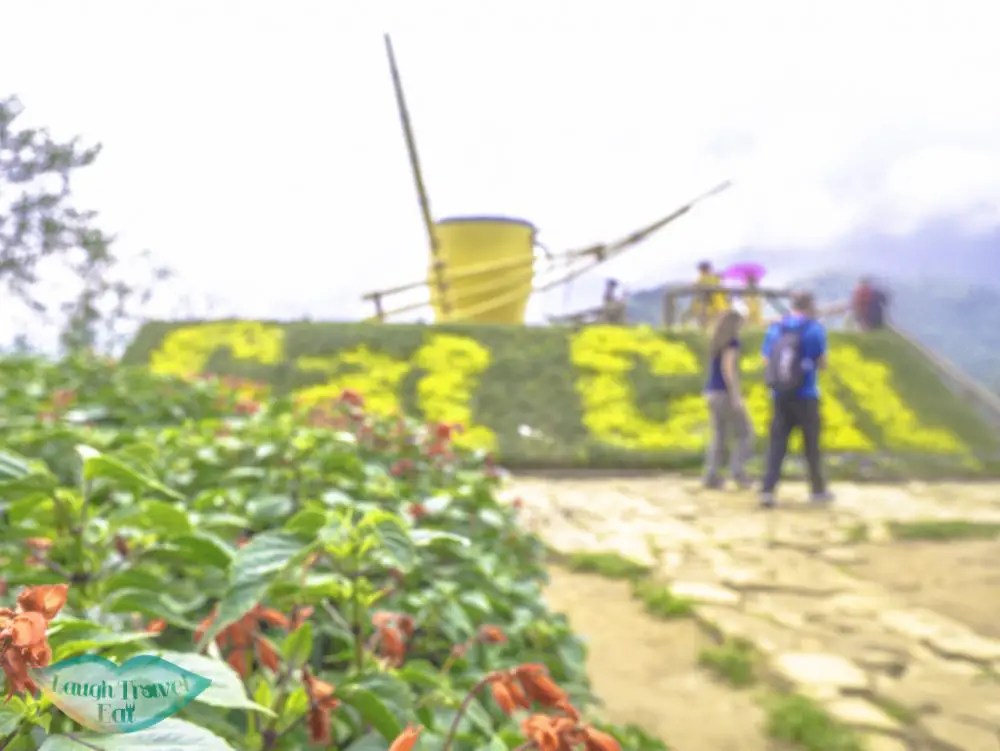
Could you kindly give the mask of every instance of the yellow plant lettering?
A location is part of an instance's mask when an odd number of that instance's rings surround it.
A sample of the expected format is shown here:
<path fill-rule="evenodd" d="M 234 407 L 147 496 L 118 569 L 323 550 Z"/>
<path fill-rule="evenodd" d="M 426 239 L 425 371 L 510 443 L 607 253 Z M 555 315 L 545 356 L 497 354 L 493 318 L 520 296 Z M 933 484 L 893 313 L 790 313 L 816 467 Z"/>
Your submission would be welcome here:
<path fill-rule="evenodd" d="M 457 445 L 468 448 L 491 450 L 496 448 L 496 435 L 487 427 L 473 424 L 472 401 L 480 376 L 490 365 L 490 351 L 470 337 L 442 334 L 433 336 L 418 350 L 413 364 L 427 373 L 417 383 L 417 395 L 419 407 L 428 421 L 462 426 L 464 430 L 453 439 Z"/>
<path fill-rule="evenodd" d="M 296 392 L 296 401 L 306 407 L 336 400 L 344 390 L 351 390 L 361 395 L 365 401 L 365 408 L 374 414 L 388 416 L 400 412 L 399 392 L 401 383 L 413 366 L 405 360 L 398 360 L 384 353 L 370 350 L 367 346 L 363 346 L 328 357 L 302 357 L 295 362 L 301 370 L 326 372 L 334 376 L 326 383 L 304 388 Z"/>
<path fill-rule="evenodd" d="M 630 450 L 700 449 L 704 444 L 707 425 L 707 408 L 701 395 L 687 395 L 672 401 L 669 406 L 670 416 L 666 421 L 652 421 L 640 412 L 629 376 L 637 358 L 643 359 L 652 374 L 661 376 L 698 374 L 701 370 L 695 356 L 684 343 L 666 340 L 648 328 L 628 328 L 609 326 L 590 326 L 573 335 L 570 345 L 571 363 L 585 372 L 576 379 L 576 389 L 581 399 L 584 424 L 593 436 L 605 443 Z"/>
<path fill-rule="evenodd" d="M 865 411 L 882 432 L 884 442 L 888 448 L 914 450 L 945 454 L 956 454 L 967 453 L 968 449 L 960 440 L 948 431 L 922 425 L 915 414 L 900 398 L 892 386 L 892 372 L 886 364 L 865 359 L 856 347 L 849 345 L 840 345 L 831 354 L 831 370 L 835 373 L 861 409 Z"/>
<path fill-rule="evenodd" d="M 220 322 L 193 325 L 174 329 L 165 336 L 159 348 L 152 353 L 149 364 L 152 371 L 159 374 L 189 377 L 202 373 L 211 356 L 220 349 L 228 348 L 236 359 L 253 361 L 265 364 L 274 364 L 282 361 L 284 354 L 284 331 L 282 327 L 255 322 Z"/>

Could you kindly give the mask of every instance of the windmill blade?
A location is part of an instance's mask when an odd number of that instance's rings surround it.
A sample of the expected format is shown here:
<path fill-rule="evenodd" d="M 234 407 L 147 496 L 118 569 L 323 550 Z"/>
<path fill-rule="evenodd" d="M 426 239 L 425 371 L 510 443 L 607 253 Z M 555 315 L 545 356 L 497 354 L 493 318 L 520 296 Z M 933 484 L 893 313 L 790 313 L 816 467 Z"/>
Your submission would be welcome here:
<path fill-rule="evenodd" d="M 609 245 L 602 244 L 570 253 L 583 261 L 584 264 L 559 278 L 535 287 L 535 292 L 543 292 L 572 281 L 605 262 L 621 254 L 633 246 L 647 239 L 674 221 L 686 214 L 699 203 L 728 189 L 733 183 L 727 180 L 702 194 L 666 216 L 644 227 Z"/>
<path fill-rule="evenodd" d="M 445 317 L 451 312 L 443 278 L 443 264 L 439 256 L 439 248 L 428 196 L 424 182 L 411 121 L 405 99 L 401 79 L 390 36 L 386 33 L 384 38 L 399 116 L 406 142 L 411 169 L 417 193 L 423 220 L 428 237 L 432 264 L 432 271 L 441 304 L 442 312 Z"/>

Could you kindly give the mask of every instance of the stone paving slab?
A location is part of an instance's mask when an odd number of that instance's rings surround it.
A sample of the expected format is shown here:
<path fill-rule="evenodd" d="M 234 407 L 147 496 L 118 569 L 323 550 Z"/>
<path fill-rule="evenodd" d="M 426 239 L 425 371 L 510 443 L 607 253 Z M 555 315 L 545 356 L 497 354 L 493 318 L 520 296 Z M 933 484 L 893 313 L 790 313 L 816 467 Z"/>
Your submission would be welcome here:
<path fill-rule="evenodd" d="M 913 606 L 905 596 L 852 576 L 844 569 L 858 557 L 849 543 L 858 524 L 865 524 L 872 539 L 890 544 L 887 524 L 900 521 L 941 520 L 1000 522 L 1000 484 L 912 483 L 908 486 L 837 485 L 837 502 L 827 509 L 793 502 L 772 512 L 757 510 L 750 493 L 704 491 L 691 478 L 667 477 L 584 480 L 515 480 L 506 492 L 521 499 L 524 524 L 559 552 L 613 552 L 652 567 L 655 575 L 695 602 L 696 617 L 722 637 L 747 639 L 759 648 L 776 680 L 823 703 L 834 716 L 866 733 L 872 749 L 927 748 L 948 751 L 1000 751 L 1000 643 L 941 613 Z M 805 498 L 805 488 L 792 484 L 782 489 L 782 496 Z M 1000 586 L 995 601 L 1000 616 Z M 900 565 L 906 565 L 905 551 L 901 550 Z"/>

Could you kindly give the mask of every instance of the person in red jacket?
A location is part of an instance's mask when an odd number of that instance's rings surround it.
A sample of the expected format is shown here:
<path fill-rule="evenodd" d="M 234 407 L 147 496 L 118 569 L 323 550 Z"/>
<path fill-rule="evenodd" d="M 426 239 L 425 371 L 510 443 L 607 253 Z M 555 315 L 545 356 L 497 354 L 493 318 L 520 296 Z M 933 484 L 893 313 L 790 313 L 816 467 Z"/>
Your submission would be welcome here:
<path fill-rule="evenodd" d="M 870 279 L 866 277 L 862 277 L 859 281 L 854 290 L 851 301 L 851 311 L 854 319 L 859 329 L 863 331 L 869 330 L 872 324 L 870 315 L 872 306 L 872 301 L 875 291 Z"/>

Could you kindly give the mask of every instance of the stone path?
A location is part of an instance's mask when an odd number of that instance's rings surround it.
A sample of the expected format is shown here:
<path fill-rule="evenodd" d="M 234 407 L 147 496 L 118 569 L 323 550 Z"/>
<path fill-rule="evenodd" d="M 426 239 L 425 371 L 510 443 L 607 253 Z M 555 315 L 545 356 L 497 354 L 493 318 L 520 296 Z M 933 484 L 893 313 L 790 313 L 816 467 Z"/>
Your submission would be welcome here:
<path fill-rule="evenodd" d="M 664 475 L 656 478 L 598 479 L 515 479 L 507 492 L 522 499 L 523 522 L 559 552 L 614 552 L 648 565 L 677 594 L 695 599 L 697 620 L 721 637 L 749 639 L 764 656 L 775 681 L 822 702 L 832 715 L 866 733 L 871 751 L 926 749 L 948 751 L 1000 751 L 1000 640 L 989 638 L 970 624 L 922 606 L 914 588 L 902 589 L 853 576 L 868 551 L 880 550 L 885 570 L 885 555 L 898 555 L 898 567 L 904 571 L 914 562 L 914 545 L 892 542 L 888 524 L 895 521 L 954 520 L 1000 522 L 1000 485 L 914 484 L 908 486 L 838 485 L 836 503 L 828 509 L 811 508 L 795 499 L 805 497 L 805 488 L 791 483 L 781 490 L 788 503 L 771 512 L 758 511 L 749 493 L 701 490 L 696 480 Z M 1000 623 L 1000 577 L 978 589 L 969 608 Z M 986 551 L 1000 565 L 1000 542 L 989 542 Z M 858 547 L 862 525 L 868 544 Z M 940 543 L 944 547 L 966 543 Z"/>

